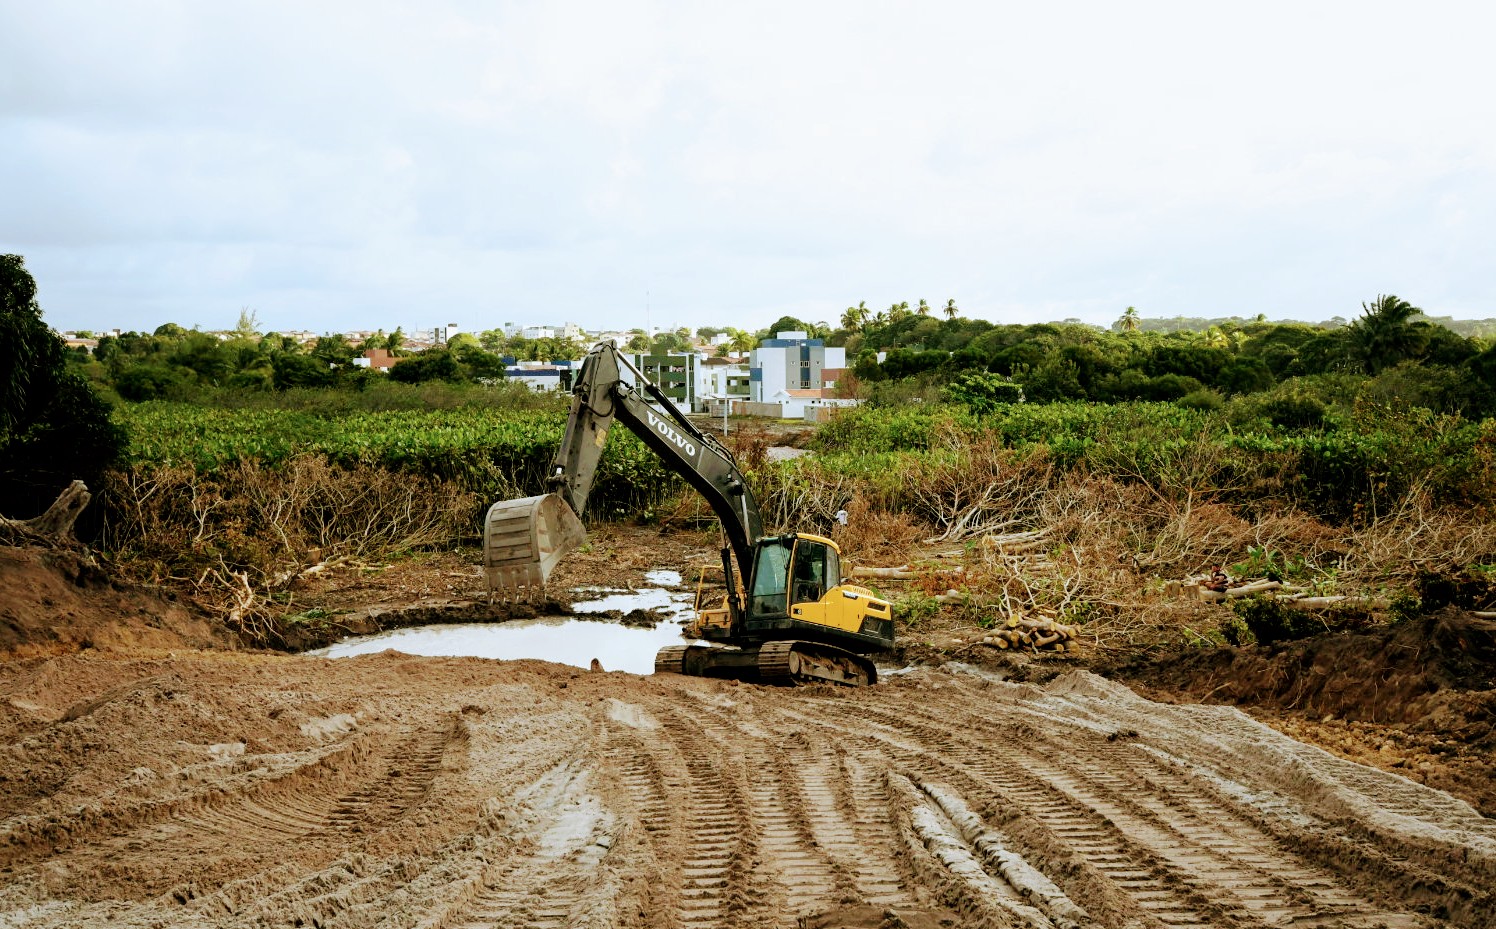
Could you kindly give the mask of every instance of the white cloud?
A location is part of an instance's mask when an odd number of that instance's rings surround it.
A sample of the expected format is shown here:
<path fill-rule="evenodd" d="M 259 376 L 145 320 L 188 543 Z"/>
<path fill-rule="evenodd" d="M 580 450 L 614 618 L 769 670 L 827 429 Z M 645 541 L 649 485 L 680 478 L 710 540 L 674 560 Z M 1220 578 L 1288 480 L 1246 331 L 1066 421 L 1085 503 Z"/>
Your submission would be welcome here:
<path fill-rule="evenodd" d="M 1487 256 L 1495 230 L 1496 126 L 1487 87 L 1496 85 L 1496 66 L 1482 47 L 1493 17 L 1482 4 L 1272 3 L 1229 9 L 1194 3 L 998 5 L 909 3 L 609 4 L 22 4 L 0 2 L 0 249 L 26 254 L 54 325 L 151 327 L 167 319 L 225 326 L 248 304 L 268 323 L 330 329 L 448 317 L 476 329 L 509 319 L 641 320 L 647 290 L 655 321 L 767 323 L 787 311 L 833 320 L 847 303 L 956 298 L 965 311 L 995 319 L 1110 318 L 1130 303 L 1149 315 L 1271 312 L 1315 318 L 1350 314 L 1375 292 L 1396 292 L 1433 311 L 1496 316 Z"/>

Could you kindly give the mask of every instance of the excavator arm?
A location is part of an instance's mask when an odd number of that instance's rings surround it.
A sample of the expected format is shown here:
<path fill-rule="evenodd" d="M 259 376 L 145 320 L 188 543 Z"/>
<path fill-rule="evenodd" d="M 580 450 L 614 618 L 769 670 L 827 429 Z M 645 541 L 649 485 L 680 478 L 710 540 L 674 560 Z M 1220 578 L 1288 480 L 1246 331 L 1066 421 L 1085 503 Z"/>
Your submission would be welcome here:
<path fill-rule="evenodd" d="M 495 503 L 485 519 L 485 569 L 491 591 L 512 592 L 528 586 L 541 587 L 558 562 L 586 540 L 581 521 L 606 442 L 607 432 L 616 418 L 705 499 L 721 523 L 741 575 L 747 577 L 754 545 L 764 531 L 758 505 L 728 450 L 713 437 L 696 428 L 663 392 L 629 364 L 612 343 L 600 343 L 589 352 L 573 390 L 573 399 L 564 437 L 547 477 L 548 494 Z M 632 385 L 624 377 L 625 370 L 635 375 Z"/>

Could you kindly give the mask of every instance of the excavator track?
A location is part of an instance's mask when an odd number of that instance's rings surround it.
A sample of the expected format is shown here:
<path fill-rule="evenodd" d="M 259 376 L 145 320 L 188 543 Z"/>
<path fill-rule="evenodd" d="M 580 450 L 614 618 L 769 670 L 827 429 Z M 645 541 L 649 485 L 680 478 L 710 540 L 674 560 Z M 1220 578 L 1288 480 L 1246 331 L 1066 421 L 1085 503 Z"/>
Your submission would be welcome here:
<path fill-rule="evenodd" d="M 758 662 L 759 680 L 764 683 L 792 684 L 799 683 L 829 683 L 847 686 L 864 686 L 876 683 L 877 677 L 876 668 L 870 660 L 836 647 L 813 642 L 797 640 L 785 640 L 767 643 L 760 648 Z"/>
<path fill-rule="evenodd" d="M 877 683 L 876 667 L 866 658 L 829 645 L 799 640 L 786 640 L 767 643 L 757 648 L 716 648 L 698 645 L 668 646 L 657 652 L 654 672 L 745 680 L 772 685 L 827 683 L 848 686 L 863 686 Z"/>
<path fill-rule="evenodd" d="M 685 674 L 684 666 L 685 658 L 690 646 L 683 645 L 664 647 L 657 653 L 654 666 L 654 674 L 666 673 Z"/>

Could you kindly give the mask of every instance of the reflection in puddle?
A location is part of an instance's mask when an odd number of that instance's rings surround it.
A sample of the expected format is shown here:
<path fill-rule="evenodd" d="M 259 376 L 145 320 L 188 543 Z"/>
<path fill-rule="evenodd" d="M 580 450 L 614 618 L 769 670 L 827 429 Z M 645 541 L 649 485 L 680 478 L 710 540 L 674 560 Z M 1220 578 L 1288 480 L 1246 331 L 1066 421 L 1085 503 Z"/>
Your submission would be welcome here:
<path fill-rule="evenodd" d="M 637 609 L 656 611 L 666 616 L 681 619 L 691 612 L 694 596 L 689 593 L 673 593 L 664 589 L 647 588 L 635 591 L 611 593 L 595 600 L 573 602 L 572 608 L 575 613 L 599 613 L 616 610 L 626 614 Z"/>
<path fill-rule="evenodd" d="M 691 618 L 693 594 L 650 588 L 636 591 L 611 593 L 598 599 L 573 603 L 575 613 L 629 612 L 648 609 L 668 618 L 651 628 L 629 627 L 610 622 L 552 617 L 494 623 L 460 623 L 431 625 L 394 630 L 366 636 L 353 636 L 326 648 L 306 653 L 310 655 L 336 658 L 375 653 L 388 649 L 429 657 L 477 657 L 508 660 L 537 659 L 587 668 L 595 657 L 607 671 L 652 674 L 655 654 L 660 648 L 692 641 L 682 636 L 681 623 Z M 651 572 L 651 582 L 670 583 L 663 575 L 675 572 Z"/>
<path fill-rule="evenodd" d="M 554 617 L 496 623 L 443 624 L 393 630 L 373 635 L 353 637 L 307 655 L 341 658 L 393 649 L 408 654 L 435 657 L 456 657 L 469 656 L 503 660 L 538 659 L 587 668 L 595 657 L 607 671 L 625 671 L 637 674 L 652 674 L 655 654 L 662 647 L 687 643 L 677 622 L 663 621 L 653 629 L 626 627 L 615 623 Z"/>
<path fill-rule="evenodd" d="M 682 582 L 682 575 L 677 571 L 665 569 L 647 571 L 644 576 L 648 583 L 666 587 L 678 587 Z"/>

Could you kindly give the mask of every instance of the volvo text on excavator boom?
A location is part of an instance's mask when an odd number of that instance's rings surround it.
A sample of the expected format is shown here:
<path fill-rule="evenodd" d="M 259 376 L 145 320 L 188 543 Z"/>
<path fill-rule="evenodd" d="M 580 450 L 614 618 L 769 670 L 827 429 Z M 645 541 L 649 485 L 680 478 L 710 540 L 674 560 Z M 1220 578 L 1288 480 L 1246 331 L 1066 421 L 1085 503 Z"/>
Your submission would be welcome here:
<path fill-rule="evenodd" d="M 829 538 L 798 531 L 765 537 L 758 504 L 728 449 L 690 422 L 664 392 L 633 368 L 610 341 L 592 348 L 577 379 L 564 438 L 549 471 L 546 494 L 494 503 L 486 516 L 484 530 L 485 573 L 491 591 L 511 594 L 542 586 L 560 560 L 583 543 L 586 535 L 581 519 L 612 421 L 619 420 L 710 503 L 728 541 L 721 551 L 721 595 L 713 598 L 698 588 L 697 617 L 686 632 L 704 643 L 666 647 L 656 656 L 656 671 L 755 680 L 769 683 L 828 682 L 851 685 L 875 683 L 877 670 L 867 655 L 893 646 L 891 605 L 865 588 L 841 582 L 839 547 Z"/>

